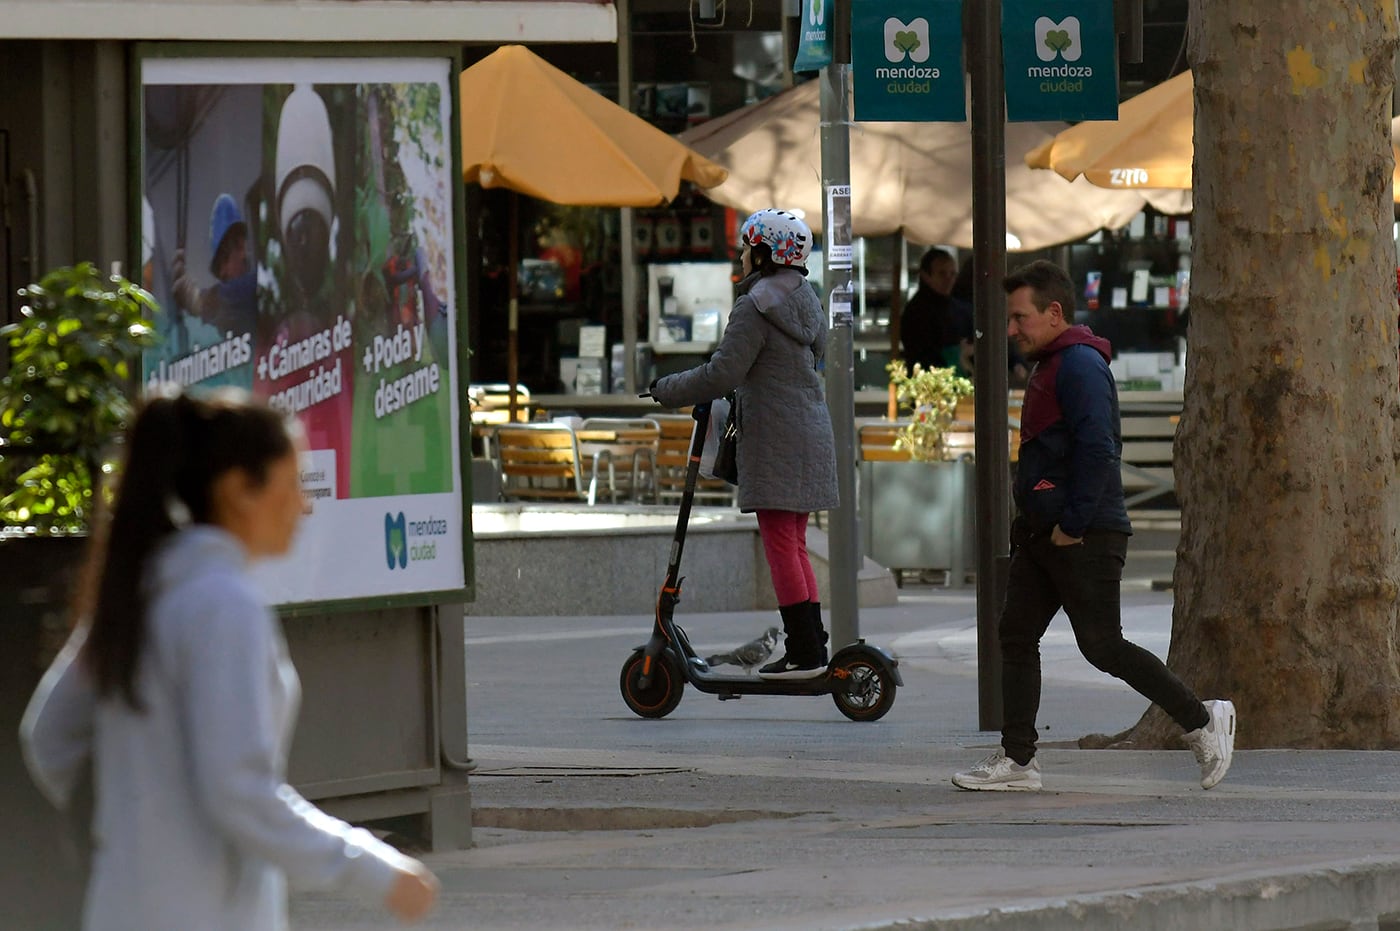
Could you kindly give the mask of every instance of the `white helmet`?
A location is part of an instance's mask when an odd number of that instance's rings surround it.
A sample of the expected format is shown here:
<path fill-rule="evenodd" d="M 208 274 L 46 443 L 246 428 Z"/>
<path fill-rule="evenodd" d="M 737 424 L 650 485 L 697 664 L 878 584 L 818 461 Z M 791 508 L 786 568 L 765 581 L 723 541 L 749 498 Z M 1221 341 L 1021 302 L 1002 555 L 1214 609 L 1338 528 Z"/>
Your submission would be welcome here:
<path fill-rule="evenodd" d="M 767 208 L 755 212 L 746 219 L 741 229 L 740 244 L 752 246 L 764 244 L 770 247 L 774 264 L 788 266 L 803 266 L 811 253 L 813 244 L 813 234 L 805 222 L 793 214 L 782 210 Z"/>

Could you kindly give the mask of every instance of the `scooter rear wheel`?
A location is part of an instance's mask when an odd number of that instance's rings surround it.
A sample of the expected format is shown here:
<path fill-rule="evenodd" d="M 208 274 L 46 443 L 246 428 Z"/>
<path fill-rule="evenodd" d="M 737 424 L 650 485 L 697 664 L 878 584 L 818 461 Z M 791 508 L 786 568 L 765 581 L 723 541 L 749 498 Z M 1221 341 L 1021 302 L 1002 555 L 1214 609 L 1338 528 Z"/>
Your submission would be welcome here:
<path fill-rule="evenodd" d="M 645 652 L 638 650 L 629 656 L 622 668 L 620 676 L 620 689 L 625 703 L 635 714 L 647 718 L 662 718 L 676 708 L 682 697 L 684 686 L 684 679 L 666 655 L 659 656 L 652 664 L 652 672 L 647 686 L 643 688 L 640 683 L 645 660 Z"/>
<path fill-rule="evenodd" d="M 893 675 L 883 666 L 867 658 L 856 657 L 838 665 L 832 674 L 835 680 L 831 694 L 836 707 L 852 721 L 873 722 L 883 717 L 893 705 L 897 686 Z"/>

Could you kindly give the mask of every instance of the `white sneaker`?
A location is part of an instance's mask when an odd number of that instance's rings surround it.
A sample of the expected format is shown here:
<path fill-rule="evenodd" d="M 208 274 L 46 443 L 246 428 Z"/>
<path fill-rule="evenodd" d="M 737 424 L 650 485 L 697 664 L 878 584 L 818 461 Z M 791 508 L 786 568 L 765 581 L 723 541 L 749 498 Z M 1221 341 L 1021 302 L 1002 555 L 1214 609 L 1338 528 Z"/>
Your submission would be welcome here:
<path fill-rule="evenodd" d="M 1235 738 L 1236 715 L 1233 704 L 1227 700 L 1210 700 L 1203 703 L 1210 716 L 1208 723 L 1204 727 L 1185 733 L 1185 739 L 1201 768 L 1201 784 L 1204 789 L 1210 789 L 1223 779 L 1231 765 Z"/>
<path fill-rule="evenodd" d="M 960 788 L 968 790 L 1015 791 L 1039 791 L 1043 787 L 1038 759 L 1033 758 L 1024 766 L 1018 764 L 1004 754 L 1003 750 L 998 750 L 979 762 L 968 771 L 956 773 L 952 778 L 952 783 Z"/>

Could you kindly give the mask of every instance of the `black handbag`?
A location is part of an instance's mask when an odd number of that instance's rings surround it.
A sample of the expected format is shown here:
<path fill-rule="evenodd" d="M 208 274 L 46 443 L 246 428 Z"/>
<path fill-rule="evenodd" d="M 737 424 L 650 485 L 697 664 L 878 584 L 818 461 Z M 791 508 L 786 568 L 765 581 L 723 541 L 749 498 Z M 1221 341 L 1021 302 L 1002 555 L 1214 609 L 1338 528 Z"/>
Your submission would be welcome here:
<path fill-rule="evenodd" d="M 731 396 L 728 416 L 720 435 L 712 470 L 714 476 L 734 485 L 738 485 L 737 458 L 737 431 L 736 416 L 737 404 Z"/>

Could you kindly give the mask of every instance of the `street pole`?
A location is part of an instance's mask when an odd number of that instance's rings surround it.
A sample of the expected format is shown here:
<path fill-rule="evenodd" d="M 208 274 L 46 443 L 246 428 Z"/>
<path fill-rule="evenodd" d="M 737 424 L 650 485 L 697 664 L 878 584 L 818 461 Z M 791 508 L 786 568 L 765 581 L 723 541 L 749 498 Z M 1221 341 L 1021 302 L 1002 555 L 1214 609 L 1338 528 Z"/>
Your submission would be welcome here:
<path fill-rule="evenodd" d="M 629 398 L 636 395 L 639 378 L 643 373 L 637 372 L 638 317 L 638 269 L 634 240 L 635 220 L 632 208 L 624 207 L 620 210 L 619 234 L 621 279 L 621 308 L 623 347 L 623 390 Z M 616 0 L 618 73 L 618 105 L 631 112 L 633 90 L 630 6 L 632 0 Z"/>
<path fill-rule="evenodd" d="M 973 254 L 975 285 L 975 394 L 976 580 L 979 723 L 980 730 L 1000 730 L 1003 719 L 1001 658 L 997 633 L 999 616 L 1005 598 L 1009 551 L 1009 488 L 1007 343 L 1005 295 L 1001 285 L 1006 269 L 1005 152 L 1005 110 L 1001 36 L 1001 0 L 973 0 L 968 44 L 971 63 L 971 122 L 973 157 Z"/>
<path fill-rule="evenodd" d="M 826 273 L 831 325 L 825 363 L 826 397 L 834 434 L 840 504 L 830 512 L 829 541 L 829 616 L 832 649 L 838 649 L 859 639 L 859 613 L 857 581 L 860 560 L 855 482 L 854 374 L 851 268 L 833 269 L 828 262 Z M 832 61 L 820 71 L 820 128 L 823 193 L 823 226 L 828 257 L 836 228 L 827 192 L 834 186 L 850 186 L 849 114 L 850 54 L 849 0 L 832 0 L 828 11 L 832 28 Z"/>

